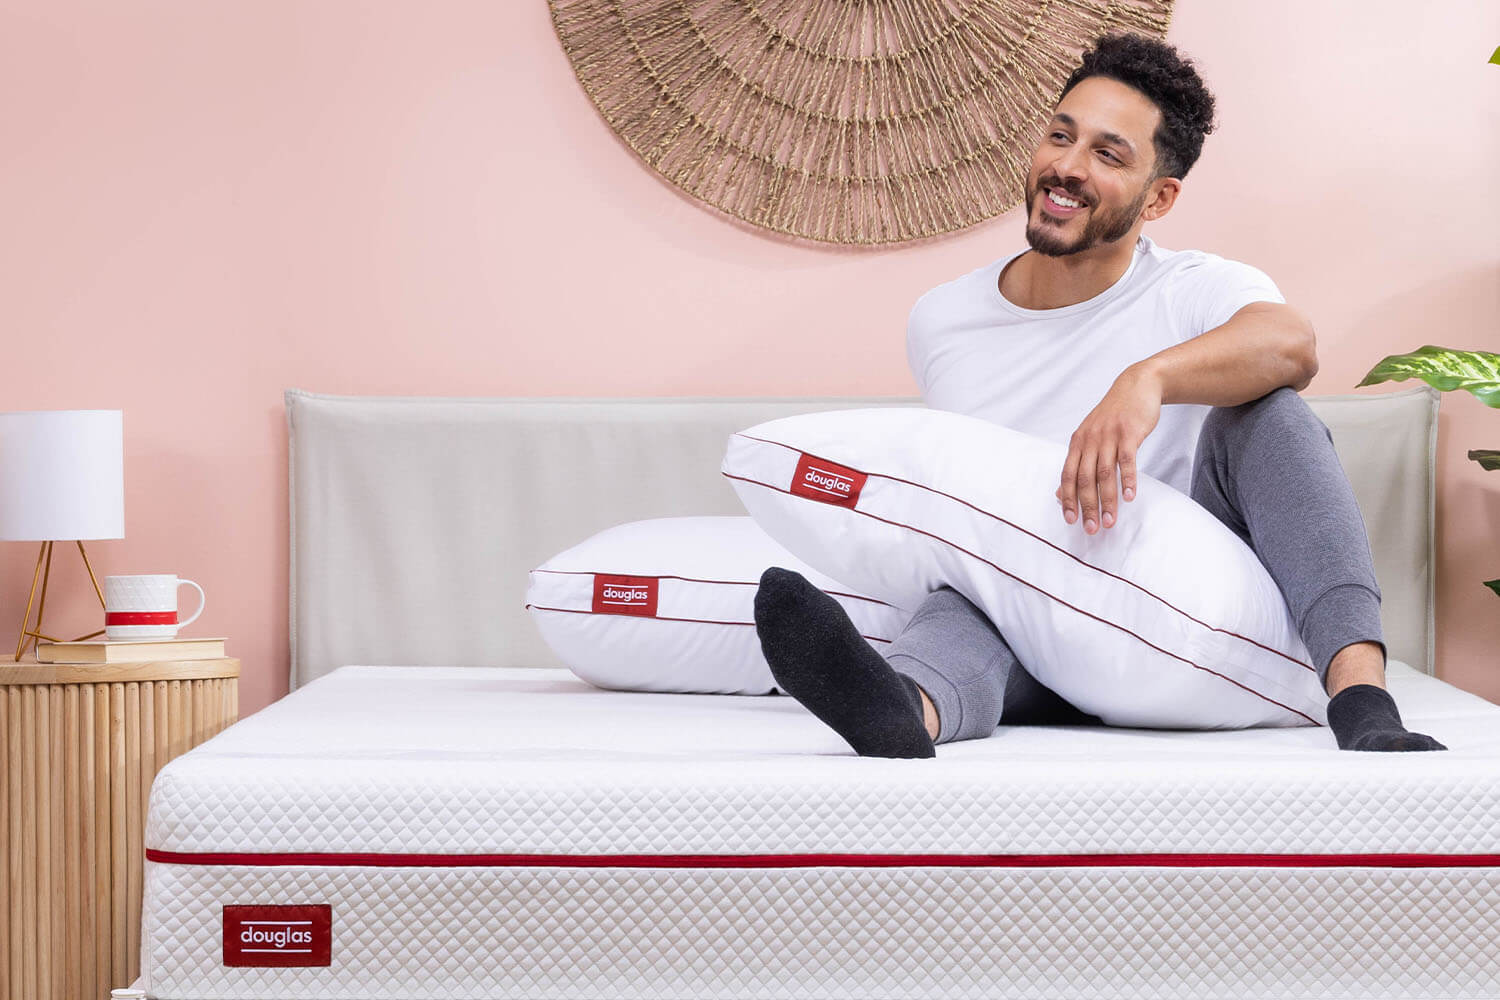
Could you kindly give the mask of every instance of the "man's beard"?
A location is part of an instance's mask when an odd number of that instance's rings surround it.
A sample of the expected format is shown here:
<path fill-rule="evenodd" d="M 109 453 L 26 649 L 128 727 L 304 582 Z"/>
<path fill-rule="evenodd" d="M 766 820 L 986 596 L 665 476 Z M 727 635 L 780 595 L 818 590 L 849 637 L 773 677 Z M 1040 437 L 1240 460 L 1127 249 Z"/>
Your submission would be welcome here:
<path fill-rule="evenodd" d="M 1068 196 L 1077 199 L 1078 194 L 1057 183 L 1040 183 L 1028 194 L 1026 205 L 1028 220 L 1025 236 L 1031 248 L 1043 256 L 1058 257 L 1079 253 L 1101 243 L 1114 243 L 1127 235 L 1137 222 L 1146 202 L 1150 188 L 1149 182 L 1133 202 L 1115 213 L 1102 213 L 1095 208 L 1084 230 L 1075 241 L 1069 243 L 1040 224 L 1032 222 L 1036 198 L 1046 198 L 1043 187 L 1058 187 L 1068 191 Z"/>

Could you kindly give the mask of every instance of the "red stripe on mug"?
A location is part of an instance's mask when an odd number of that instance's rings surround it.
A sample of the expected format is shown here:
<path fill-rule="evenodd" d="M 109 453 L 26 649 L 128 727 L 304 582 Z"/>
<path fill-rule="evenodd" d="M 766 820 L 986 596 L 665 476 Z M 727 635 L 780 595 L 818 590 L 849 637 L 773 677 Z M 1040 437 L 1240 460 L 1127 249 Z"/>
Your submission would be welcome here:
<path fill-rule="evenodd" d="M 178 615 L 176 611 L 167 611 L 163 612 L 106 612 L 106 626 L 159 625 L 174 625 L 178 623 Z"/>

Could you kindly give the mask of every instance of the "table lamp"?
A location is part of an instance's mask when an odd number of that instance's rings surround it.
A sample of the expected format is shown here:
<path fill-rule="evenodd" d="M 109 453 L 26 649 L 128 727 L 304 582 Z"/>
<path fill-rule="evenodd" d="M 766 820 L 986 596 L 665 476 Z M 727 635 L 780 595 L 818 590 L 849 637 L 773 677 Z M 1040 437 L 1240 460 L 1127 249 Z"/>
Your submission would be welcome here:
<path fill-rule="evenodd" d="M 62 410 L 0 413 L 0 541 L 39 541 L 41 545 L 15 654 L 18 661 L 27 645 L 38 640 L 61 641 L 41 631 L 54 541 L 76 542 L 102 609 L 105 603 L 82 540 L 123 538 L 124 532 L 123 460 L 123 423 L 121 410 Z M 71 641 L 93 638 L 103 633 L 102 629 Z M 33 605 L 36 609 L 35 624 L 31 622 Z"/>

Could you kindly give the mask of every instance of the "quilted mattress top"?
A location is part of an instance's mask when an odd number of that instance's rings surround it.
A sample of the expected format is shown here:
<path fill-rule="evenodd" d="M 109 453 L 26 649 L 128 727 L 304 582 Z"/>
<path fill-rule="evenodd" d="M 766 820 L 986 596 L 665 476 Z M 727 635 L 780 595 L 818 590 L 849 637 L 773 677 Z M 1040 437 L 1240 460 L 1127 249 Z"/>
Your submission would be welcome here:
<path fill-rule="evenodd" d="M 836 864 L 890 856 L 1271 855 L 1408 856 L 1408 863 L 1473 863 L 1500 854 L 1500 707 L 1393 660 L 1386 678 L 1408 728 L 1434 736 L 1451 750 L 1428 753 L 1339 752 L 1328 729 L 1317 727 L 1190 732 L 1100 727 L 1001 727 L 988 739 L 943 744 L 929 761 L 864 758 L 789 697 L 635 693 L 595 689 L 561 668 L 345 667 L 296 691 L 166 765 L 152 788 L 145 845 L 154 860 L 314 863 L 322 855 L 353 863 L 456 863 L 480 857 L 565 856 L 579 863 L 628 863 L 627 857 L 736 856 Z"/>

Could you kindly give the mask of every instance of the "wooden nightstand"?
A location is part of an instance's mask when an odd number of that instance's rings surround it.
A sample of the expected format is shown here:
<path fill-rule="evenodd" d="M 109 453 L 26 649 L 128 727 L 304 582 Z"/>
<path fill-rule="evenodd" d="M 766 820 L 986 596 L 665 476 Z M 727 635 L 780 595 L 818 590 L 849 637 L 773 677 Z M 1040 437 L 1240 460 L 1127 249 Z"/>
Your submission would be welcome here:
<path fill-rule="evenodd" d="M 19 663 L 8 657 L 0 659 L 0 897 L 0 997 L 29 1000 L 94 1000 L 138 977 L 144 821 L 151 782 L 165 763 L 215 734 L 237 719 L 238 658 L 92 665 Z"/>

